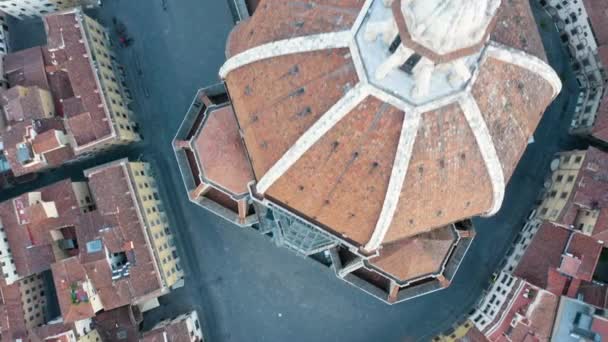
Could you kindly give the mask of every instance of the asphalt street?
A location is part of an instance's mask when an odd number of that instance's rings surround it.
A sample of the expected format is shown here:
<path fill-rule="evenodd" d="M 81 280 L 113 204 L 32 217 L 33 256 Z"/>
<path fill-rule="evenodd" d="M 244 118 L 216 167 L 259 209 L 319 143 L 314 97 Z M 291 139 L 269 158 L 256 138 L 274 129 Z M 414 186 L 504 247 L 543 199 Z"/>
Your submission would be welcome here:
<path fill-rule="evenodd" d="M 474 219 L 478 234 L 453 283 L 448 289 L 394 306 L 388 306 L 336 278 L 331 270 L 277 247 L 254 231 L 237 228 L 188 201 L 170 143 L 198 88 L 218 81 L 217 72 L 224 60 L 224 43 L 233 23 L 227 0 L 167 0 L 167 11 L 163 10 L 162 0 L 104 0 L 103 8 L 91 13 L 108 26 L 114 16 L 123 22 L 135 43 L 130 47 L 118 50 L 119 59 L 127 67 L 128 82 L 136 100 L 134 107 L 145 139 L 143 143 L 107 153 L 100 157 L 46 173 L 33 182 L 0 194 L 2 200 L 66 177 L 79 177 L 83 168 L 121 157 L 140 158 L 153 163 L 186 272 L 186 286 L 160 299 L 162 307 L 145 315 L 145 325 L 150 326 L 160 319 L 172 316 L 193 308 L 198 310 L 206 336 L 211 341 L 426 341 L 466 315 L 479 297 L 521 226 L 543 185 L 553 154 L 561 150 L 585 147 L 585 143 L 567 135 L 567 129 L 576 100 L 577 86 L 551 21 L 542 11 L 535 11 L 544 27 L 541 31 L 551 63 L 565 83 L 563 92 L 547 111 L 535 135 L 535 142 L 529 146 L 508 186 L 503 208 L 495 217 Z M 13 48 L 27 47 L 31 43 L 18 35 L 32 35 L 32 42 L 40 39 L 40 23 L 26 22 L 11 32 Z"/>

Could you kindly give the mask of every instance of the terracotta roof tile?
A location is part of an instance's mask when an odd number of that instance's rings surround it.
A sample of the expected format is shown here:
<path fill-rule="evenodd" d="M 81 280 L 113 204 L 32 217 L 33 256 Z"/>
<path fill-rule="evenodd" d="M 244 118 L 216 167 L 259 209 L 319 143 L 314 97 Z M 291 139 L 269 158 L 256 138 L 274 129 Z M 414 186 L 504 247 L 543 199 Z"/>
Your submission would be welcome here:
<path fill-rule="evenodd" d="M 74 221 L 80 212 L 79 206 L 72 189 L 71 181 L 65 180 L 40 189 L 41 199 L 47 202 L 53 202 L 60 216 L 56 218 L 49 218 L 40 220 L 35 224 L 22 224 L 15 208 L 26 208 L 28 204 L 26 194 L 17 198 L 0 203 L 0 218 L 4 227 L 14 260 L 17 273 L 22 276 L 26 276 L 48 270 L 55 259 L 50 243 L 51 239 L 50 234 L 51 230 L 63 227 Z"/>
<path fill-rule="evenodd" d="M 45 70 L 45 67 L 43 55 L 43 47 L 39 46 L 7 54 L 4 57 L 4 72 L 10 86 L 12 87 L 17 85 L 26 86 L 36 86 L 42 89 L 49 90 L 49 85 Z"/>
<path fill-rule="evenodd" d="M 397 241 L 405 237 L 421 233 L 484 212 L 491 206 L 492 196 L 492 187 L 483 158 L 477 147 L 477 143 L 460 107 L 456 105 L 450 105 L 423 115 L 417 138 L 413 148 L 412 156 L 393 222 L 386 237 L 386 242 Z M 457 202 L 449 194 L 460 193 L 462 195 Z"/>
<path fill-rule="evenodd" d="M 33 151 L 38 154 L 46 153 L 47 152 L 59 148 L 61 144 L 56 135 L 56 130 L 50 130 L 37 135 L 32 142 Z"/>
<path fill-rule="evenodd" d="M 92 304 L 88 299 L 89 294 L 84 291 L 83 283 L 88 282 L 85 270 L 79 261 L 77 257 L 71 257 L 63 260 L 52 265 L 53 277 L 58 300 L 64 322 L 69 323 L 88 318 L 94 317 L 95 313 Z"/>
<path fill-rule="evenodd" d="M 135 317 L 138 313 L 132 311 L 137 311 L 137 307 L 124 306 L 113 310 L 105 311 L 100 312 L 94 319 L 94 323 L 103 341 L 114 341 L 135 342 L 139 341 L 139 326 L 140 321 Z"/>
<path fill-rule="evenodd" d="M 400 281 L 404 281 L 428 275 L 439 273 L 452 247 L 455 243 L 457 239 L 456 233 L 450 225 L 442 228 L 438 229 L 396 242 L 385 244 L 381 250 L 379 256 L 369 260 L 371 266 L 378 269 L 383 272 L 391 275 Z"/>
<path fill-rule="evenodd" d="M 521 278 L 540 288 L 546 289 L 548 284 L 548 277 L 550 269 L 559 267 L 561 263 L 561 257 L 570 236 L 570 232 L 563 228 L 554 225 L 550 223 L 544 223 L 539 229 L 533 239 L 513 273 L 517 277 Z"/>
<path fill-rule="evenodd" d="M 591 281 L 601 253 L 602 251 L 603 245 L 597 241 L 595 239 L 580 233 L 574 233 L 572 236 L 567 248 L 566 252 L 579 261 L 576 262 L 580 265 L 576 269 L 575 277 L 587 281 Z"/>
<path fill-rule="evenodd" d="M 5 116 L 9 124 L 18 121 L 39 119 L 47 117 L 51 114 L 44 111 L 42 100 L 40 93 L 40 88 L 36 87 L 25 87 L 17 86 L 0 92 L 0 103 L 3 107 Z"/>
<path fill-rule="evenodd" d="M 256 8 L 255 15 L 238 25 L 230 34 L 227 45 L 226 54 L 230 56 L 259 45 L 283 39 L 335 31 L 348 30 L 355 20 L 364 2 L 357 0 L 329 0 L 320 5 L 310 0 L 295 2 L 288 2 L 280 0 L 263 0 Z"/>
<path fill-rule="evenodd" d="M 132 242 L 134 249 L 128 253 L 131 260 L 130 275 L 117 281 L 112 282 L 111 277 L 97 278 L 90 275 L 99 291 L 104 306 L 116 307 L 126 299 L 125 297 L 138 298 L 162 289 L 154 258 L 147 243 L 143 226 L 137 213 L 137 205 L 133 200 L 126 168 L 120 162 L 107 165 L 88 171 L 89 185 L 92 194 L 96 201 L 97 209 L 104 220 L 110 220 L 117 223 L 116 229 L 120 229 L 120 233 L 126 241 Z"/>
<path fill-rule="evenodd" d="M 23 308 L 21 292 L 18 284 L 16 283 L 12 285 L 4 285 L 0 286 L 0 290 L 1 294 L 0 299 L 0 331 L 2 334 L 2 341 L 14 341 L 20 339 L 24 339 L 28 334 L 25 323 L 25 313 Z"/>
<path fill-rule="evenodd" d="M 584 5 L 590 21 L 595 37 L 597 41 L 600 46 L 608 44 L 608 2 L 601 0 L 583 0 Z"/>
<path fill-rule="evenodd" d="M 544 48 L 539 32 L 538 26 L 532 13 L 529 1 L 523 0 L 511 0 L 507 4 L 500 7 L 497 16 L 497 24 L 489 38 L 493 41 L 520 49 L 547 62 L 547 59 Z"/>
<path fill-rule="evenodd" d="M 112 131 L 104 109 L 100 95 L 101 91 L 98 87 L 92 65 L 83 41 L 81 24 L 77 18 L 80 14 L 70 12 L 66 13 L 51 14 L 44 17 L 48 45 L 50 62 L 57 65 L 57 69 L 66 72 L 69 79 L 73 96 L 79 98 L 86 114 L 84 118 L 81 113 L 72 113 L 76 109 L 72 106 L 70 91 L 54 94 L 58 96 L 70 96 L 65 98 L 58 98 L 64 101 L 68 100 L 68 108 L 61 109 L 66 114 L 75 114 L 76 116 L 70 118 L 68 128 L 74 136 L 77 143 L 81 146 L 92 142 L 110 135 Z M 87 126 L 83 123 L 87 120 Z"/>
<path fill-rule="evenodd" d="M 379 216 L 387 189 L 404 114 L 395 108 L 371 97 L 358 106 L 337 125 L 326 134 L 287 171 L 267 192 L 270 197 L 278 199 L 289 207 L 295 208 L 304 215 L 357 242 L 363 244 L 369 240 Z"/>
<path fill-rule="evenodd" d="M 170 337 L 172 342 L 192 342 L 191 337 L 188 331 L 187 323 L 184 321 L 179 321 L 177 322 L 173 322 L 164 327 L 151 330 L 151 331 L 144 333 L 141 342 L 165 342 L 165 336 Z"/>
<path fill-rule="evenodd" d="M 254 179 L 250 164 L 239 131 L 238 124 L 231 106 L 225 106 L 217 109 L 210 109 L 206 112 L 207 116 L 199 133 L 193 141 L 205 178 L 236 195 L 248 193 L 247 185 Z"/>
<path fill-rule="evenodd" d="M 594 137 L 603 141 L 608 141 L 608 96 L 603 96 L 599 106 L 595 122 L 594 122 L 591 133 Z"/>

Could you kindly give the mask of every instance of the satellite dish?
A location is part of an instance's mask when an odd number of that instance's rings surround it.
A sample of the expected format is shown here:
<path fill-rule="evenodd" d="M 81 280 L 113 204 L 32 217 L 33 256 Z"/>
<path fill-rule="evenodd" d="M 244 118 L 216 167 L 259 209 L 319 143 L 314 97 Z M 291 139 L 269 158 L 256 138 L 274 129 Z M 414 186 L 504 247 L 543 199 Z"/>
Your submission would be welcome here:
<path fill-rule="evenodd" d="M 557 170 L 559 168 L 560 160 L 559 158 L 556 158 L 551 162 L 550 167 L 551 171 L 553 172 Z"/>

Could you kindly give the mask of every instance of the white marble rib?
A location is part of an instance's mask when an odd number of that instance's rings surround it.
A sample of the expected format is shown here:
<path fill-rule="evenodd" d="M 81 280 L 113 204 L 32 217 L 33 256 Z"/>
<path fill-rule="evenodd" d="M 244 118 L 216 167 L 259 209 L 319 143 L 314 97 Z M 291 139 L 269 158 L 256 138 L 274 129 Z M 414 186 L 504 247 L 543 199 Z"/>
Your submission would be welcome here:
<path fill-rule="evenodd" d="M 369 95 L 369 91 L 366 85 L 360 83 L 351 89 L 310 127 L 264 175 L 256 185 L 256 189 L 258 193 L 263 194 L 294 164 L 298 161 L 301 156 L 305 153 L 322 137 L 343 118 L 350 112 Z"/>
<path fill-rule="evenodd" d="M 499 44 L 492 41 L 487 50 L 488 57 L 492 57 L 507 63 L 509 63 L 528 70 L 541 76 L 553 87 L 553 99 L 561 92 L 562 87 L 562 83 L 559 77 L 554 70 L 546 63 L 537 57 L 520 50 Z"/>
<path fill-rule="evenodd" d="M 376 250 L 382 243 L 390 227 L 394 217 L 400 197 L 408 169 L 421 120 L 421 113 L 416 110 L 411 112 L 406 112 L 402 126 L 400 137 L 390 178 L 388 188 L 380 215 L 373 233 L 368 243 L 364 246 L 364 250 L 368 252 Z"/>
<path fill-rule="evenodd" d="M 221 78 L 225 78 L 231 71 L 241 67 L 261 60 L 292 54 L 331 49 L 348 47 L 350 41 L 352 37 L 350 30 L 344 31 L 327 33 L 291 38 L 260 45 L 242 52 L 228 59 L 221 68 L 219 73 Z"/>
<path fill-rule="evenodd" d="M 504 198 L 505 190 L 505 179 L 503 169 L 490 133 L 482 114 L 473 96 L 469 94 L 468 96 L 464 96 L 460 101 L 460 106 L 475 137 L 483 159 L 486 165 L 489 176 L 492 184 L 493 192 L 493 201 L 491 209 L 485 214 L 489 216 L 497 213 L 501 206 Z"/>

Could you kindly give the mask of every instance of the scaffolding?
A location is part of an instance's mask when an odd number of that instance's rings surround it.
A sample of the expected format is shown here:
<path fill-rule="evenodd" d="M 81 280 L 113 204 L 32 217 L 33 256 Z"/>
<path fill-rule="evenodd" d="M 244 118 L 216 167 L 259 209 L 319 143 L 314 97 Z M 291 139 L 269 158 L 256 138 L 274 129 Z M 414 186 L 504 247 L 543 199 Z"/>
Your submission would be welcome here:
<path fill-rule="evenodd" d="M 260 233 L 264 234 L 271 235 L 274 242 L 279 246 L 288 248 L 301 255 L 310 256 L 327 250 L 338 245 L 338 241 L 330 235 L 310 225 L 282 210 L 278 208 L 267 207 L 258 203 L 256 209 L 260 220 L 259 229 Z"/>

